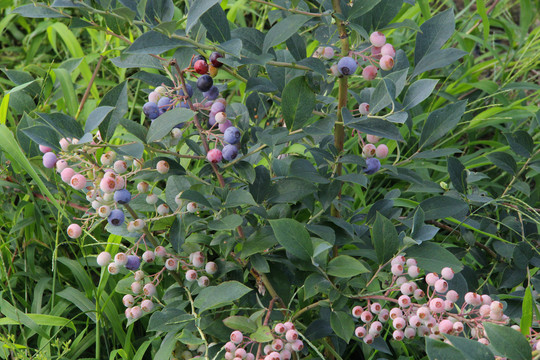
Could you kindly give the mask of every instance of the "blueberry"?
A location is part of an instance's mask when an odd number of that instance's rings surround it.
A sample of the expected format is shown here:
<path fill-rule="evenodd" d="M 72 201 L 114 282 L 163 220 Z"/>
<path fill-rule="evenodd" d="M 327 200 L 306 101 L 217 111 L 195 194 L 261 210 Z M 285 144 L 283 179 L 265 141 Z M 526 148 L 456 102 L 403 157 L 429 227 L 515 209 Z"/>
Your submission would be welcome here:
<path fill-rule="evenodd" d="M 351 57 L 344 57 L 339 60 L 338 65 L 338 70 L 341 74 L 346 76 L 354 74 L 356 72 L 358 65 L 356 61 Z"/>
<path fill-rule="evenodd" d="M 208 99 L 209 100 L 213 100 L 217 99 L 219 95 L 219 91 L 217 87 L 216 86 L 212 86 L 209 90 L 203 93 L 204 97 Z"/>
<path fill-rule="evenodd" d="M 138 269 L 140 266 L 140 262 L 141 262 L 138 256 L 132 255 L 128 255 L 127 260 L 127 262 L 125 266 L 126 269 L 134 271 Z"/>
<path fill-rule="evenodd" d="M 56 165 L 57 159 L 56 155 L 52 152 L 46 152 L 43 156 L 43 165 L 47 168 L 52 168 Z"/>
<path fill-rule="evenodd" d="M 364 170 L 365 173 L 369 175 L 373 174 L 378 171 L 381 167 L 380 161 L 376 158 L 369 158 L 367 159 L 366 160 L 366 167 Z"/>
<path fill-rule="evenodd" d="M 152 120 L 154 120 L 156 118 L 160 115 L 158 106 L 156 103 L 152 102 L 148 102 L 143 105 L 143 112 L 146 116 Z"/>
<path fill-rule="evenodd" d="M 241 137 L 241 134 L 238 128 L 232 126 L 228 128 L 227 128 L 224 133 L 224 139 L 227 143 L 231 144 L 235 144 L 238 143 Z"/>
<path fill-rule="evenodd" d="M 159 109 L 159 113 L 162 114 L 167 111 L 171 109 L 172 109 L 173 100 L 168 97 L 163 97 L 161 98 L 160 98 L 157 105 Z"/>
<path fill-rule="evenodd" d="M 131 195 L 129 191 L 125 189 L 120 189 L 122 190 L 117 190 L 114 194 L 114 201 L 120 204 L 125 204 L 129 203 L 131 199 Z"/>
<path fill-rule="evenodd" d="M 214 102 L 211 107 L 210 112 L 210 114 L 214 114 L 214 115 L 220 112 L 225 112 L 226 107 L 225 106 L 222 102 Z"/>
<path fill-rule="evenodd" d="M 188 97 L 192 97 L 193 95 L 193 88 L 190 84 L 186 82 L 185 85 L 188 93 Z M 184 92 L 183 89 L 180 89 L 178 92 L 178 93 L 180 96 L 184 96 Z"/>
<path fill-rule="evenodd" d="M 114 226 L 119 226 L 123 224 L 125 219 L 125 217 L 123 211 L 118 209 L 114 209 L 116 210 L 112 210 L 108 217 L 108 223 Z"/>
<path fill-rule="evenodd" d="M 234 160 L 237 156 L 238 154 L 238 150 L 236 146 L 232 145 L 227 145 L 223 147 L 222 152 L 223 159 L 230 161 Z"/>
<path fill-rule="evenodd" d="M 218 59 L 223 57 L 223 55 L 217 52 L 214 52 L 210 55 L 209 59 L 212 65 L 217 68 L 221 67 L 223 65 Z"/>
<path fill-rule="evenodd" d="M 211 113 L 210 112 L 209 119 L 209 125 L 210 127 L 215 125 L 216 124 L 215 115 Z"/>
<path fill-rule="evenodd" d="M 206 58 L 202 55 L 198 55 L 194 56 L 191 62 L 191 66 L 193 67 L 198 60 L 202 60 L 206 62 Z"/>
<path fill-rule="evenodd" d="M 205 92 L 209 90 L 213 85 L 213 80 L 211 76 L 207 75 L 203 75 L 198 79 L 197 84 L 198 89 L 202 92 Z"/>

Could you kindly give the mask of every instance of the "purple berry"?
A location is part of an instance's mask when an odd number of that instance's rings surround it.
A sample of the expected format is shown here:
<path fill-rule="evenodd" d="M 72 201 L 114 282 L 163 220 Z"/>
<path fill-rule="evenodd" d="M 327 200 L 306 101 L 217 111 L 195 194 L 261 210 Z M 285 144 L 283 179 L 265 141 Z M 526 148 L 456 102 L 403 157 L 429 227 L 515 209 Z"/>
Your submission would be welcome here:
<path fill-rule="evenodd" d="M 114 226 L 119 226 L 123 224 L 125 219 L 125 217 L 123 211 L 118 209 L 114 209 L 116 210 L 112 210 L 108 217 L 108 223 Z"/>
<path fill-rule="evenodd" d="M 228 128 L 232 126 L 232 122 L 231 121 L 227 119 L 225 122 L 221 123 L 219 123 L 219 128 L 220 132 L 225 133 L 225 132 Z M 217 123 L 217 120 L 216 121 Z"/>
<path fill-rule="evenodd" d="M 157 105 L 159 109 L 159 113 L 162 114 L 167 111 L 171 109 L 172 109 L 173 100 L 168 97 L 163 97 L 161 98 L 160 98 Z"/>
<path fill-rule="evenodd" d="M 204 97 L 208 99 L 206 100 L 214 100 L 218 98 L 219 94 L 219 90 L 216 86 L 212 86 L 208 91 L 204 92 L 203 93 Z"/>
<path fill-rule="evenodd" d="M 125 266 L 126 269 L 134 271 L 138 269 L 140 265 L 140 260 L 138 256 L 132 255 L 128 255 L 127 260 L 127 262 Z"/>
<path fill-rule="evenodd" d="M 148 102 L 143 105 L 143 112 L 146 116 L 152 120 L 153 120 L 159 116 L 160 115 L 159 111 L 158 106 L 156 103 L 152 102 Z"/>
<path fill-rule="evenodd" d="M 214 102 L 212 105 L 210 110 L 210 114 L 214 115 L 220 112 L 225 112 L 226 108 L 224 104 L 221 102 Z"/>
<path fill-rule="evenodd" d="M 222 154 L 224 160 L 230 161 L 234 160 L 237 156 L 238 154 L 238 150 L 235 145 L 227 145 L 223 147 Z"/>
<path fill-rule="evenodd" d="M 193 93 L 193 89 L 191 85 L 190 84 L 186 82 L 185 85 L 188 93 L 188 97 L 192 97 Z M 178 93 L 180 96 L 184 96 L 184 92 L 183 89 L 180 89 L 178 92 Z"/>
<path fill-rule="evenodd" d="M 221 67 L 223 65 L 218 59 L 223 57 L 223 55 L 217 52 L 214 52 L 210 55 L 209 59 L 212 65 L 217 68 Z"/>
<path fill-rule="evenodd" d="M 213 80 L 211 76 L 207 75 L 203 75 L 198 79 L 197 84 L 198 89 L 202 92 L 205 92 L 209 90 L 213 85 Z"/>
<path fill-rule="evenodd" d="M 358 64 L 352 57 L 347 56 L 340 59 L 337 66 L 338 66 L 338 70 L 341 74 L 346 76 L 354 74 L 357 70 Z"/>
<path fill-rule="evenodd" d="M 224 139 L 227 143 L 231 144 L 235 144 L 239 142 L 241 137 L 241 133 L 240 133 L 239 129 L 233 126 L 230 126 L 225 130 L 224 135 Z"/>
<path fill-rule="evenodd" d="M 209 126 L 211 127 L 215 125 L 216 124 L 215 115 L 211 113 L 210 112 L 209 119 Z"/>
<path fill-rule="evenodd" d="M 125 189 L 120 189 L 122 190 L 117 190 L 114 194 L 114 201 L 120 204 L 125 204 L 129 203 L 131 199 L 131 195 L 129 191 Z"/>
<path fill-rule="evenodd" d="M 369 158 L 367 159 L 366 160 L 366 167 L 364 170 L 365 173 L 369 175 L 373 174 L 379 170 L 381 166 L 380 161 L 376 158 Z"/>
<path fill-rule="evenodd" d="M 43 155 L 43 163 L 44 167 L 49 168 L 53 168 L 55 165 L 57 161 L 57 159 L 56 155 L 52 152 L 48 152 Z"/>

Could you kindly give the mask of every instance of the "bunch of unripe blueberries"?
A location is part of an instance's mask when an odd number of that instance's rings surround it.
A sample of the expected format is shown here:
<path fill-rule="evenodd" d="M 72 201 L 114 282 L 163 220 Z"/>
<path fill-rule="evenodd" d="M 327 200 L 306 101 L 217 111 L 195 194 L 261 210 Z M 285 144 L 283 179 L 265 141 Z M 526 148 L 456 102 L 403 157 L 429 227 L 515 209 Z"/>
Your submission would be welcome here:
<path fill-rule="evenodd" d="M 464 302 L 460 307 L 456 303 L 460 296 L 455 290 L 449 290 L 448 281 L 453 279 L 454 271 L 449 267 L 442 268 L 440 276 L 435 273 L 429 273 L 424 276 L 426 292 L 416 284 L 421 270 L 415 259 L 400 255 L 391 260 L 392 282 L 388 294 L 397 292 L 401 294 L 397 299 L 389 297 L 385 301 L 397 304 L 389 310 L 379 302 L 373 302 L 369 301 L 367 307 L 355 306 L 352 310 L 352 315 L 362 323 L 355 328 L 355 335 L 368 344 L 373 343 L 374 339 L 380 335 L 384 328 L 385 323 L 390 322 L 393 329 L 392 337 L 396 340 L 411 339 L 417 336 L 421 337 L 428 336 L 435 339 L 444 339 L 444 334 L 458 335 L 463 334 L 484 344 L 489 344 L 483 326 L 486 321 L 498 324 L 506 324 L 509 319 L 503 312 L 504 305 L 500 302 L 494 300 L 488 295 L 481 295 L 471 292 L 464 294 Z"/>
<path fill-rule="evenodd" d="M 303 342 L 299 339 L 299 335 L 295 328 L 293 323 L 288 321 L 284 323 L 278 323 L 274 326 L 272 334 L 274 338 L 271 343 L 264 346 L 263 351 L 265 355 L 264 360 L 291 360 L 293 352 L 298 352 L 302 350 L 304 346 Z M 256 356 L 252 353 L 257 351 L 259 343 L 246 337 L 240 331 L 236 330 L 230 334 L 230 341 L 224 345 L 226 360 L 254 360 Z"/>

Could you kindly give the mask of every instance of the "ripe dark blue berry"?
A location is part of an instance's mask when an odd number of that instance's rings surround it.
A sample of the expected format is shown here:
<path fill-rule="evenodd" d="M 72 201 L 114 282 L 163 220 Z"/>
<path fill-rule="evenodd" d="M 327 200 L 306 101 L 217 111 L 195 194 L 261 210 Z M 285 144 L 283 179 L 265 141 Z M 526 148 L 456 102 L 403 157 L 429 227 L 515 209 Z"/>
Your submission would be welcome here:
<path fill-rule="evenodd" d="M 338 70 L 341 74 L 346 76 L 354 74 L 356 72 L 358 65 L 356 61 L 351 57 L 346 56 L 340 59 L 338 63 Z"/>
<path fill-rule="evenodd" d="M 222 152 L 223 159 L 230 161 L 234 160 L 237 156 L 238 154 L 238 150 L 236 146 L 232 145 L 227 145 L 223 147 Z"/>
<path fill-rule="evenodd" d="M 241 137 L 241 134 L 238 128 L 231 126 L 226 129 L 224 133 L 224 139 L 227 143 L 231 144 L 235 144 L 239 142 Z"/>
<path fill-rule="evenodd" d="M 365 173 L 369 175 L 373 174 L 378 171 L 381 167 L 380 161 L 376 158 L 367 158 L 366 161 L 366 167 L 364 170 Z"/>
<path fill-rule="evenodd" d="M 173 100 L 168 97 L 163 97 L 161 98 L 160 98 L 157 105 L 158 105 L 159 110 L 160 114 L 162 114 L 167 111 L 173 108 Z"/>
<path fill-rule="evenodd" d="M 208 99 L 206 100 L 214 100 L 218 98 L 219 94 L 219 90 L 216 86 L 212 86 L 208 91 L 204 92 L 203 93 L 204 97 Z"/>
<path fill-rule="evenodd" d="M 116 226 L 120 226 L 124 223 L 125 217 L 123 211 L 118 209 L 113 209 L 115 210 L 112 210 L 108 217 L 108 221 L 110 225 Z"/>
<path fill-rule="evenodd" d="M 125 189 L 120 189 L 122 190 L 117 190 L 114 194 L 114 201 L 120 204 L 125 204 L 129 203 L 131 199 L 131 195 L 129 191 Z"/>
<path fill-rule="evenodd" d="M 221 67 L 223 65 L 218 59 L 223 57 L 223 55 L 217 52 L 214 52 L 210 55 L 209 59 L 212 65 L 217 68 Z"/>
<path fill-rule="evenodd" d="M 156 118 L 160 115 L 158 106 L 156 103 L 152 102 L 148 102 L 143 105 L 143 112 L 146 116 L 152 120 L 154 120 Z"/>
<path fill-rule="evenodd" d="M 205 92 L 209 90 L 213 85 L 213 80 L 211 76 L 207 75 L 203 75 L 198 79 L 197 84 L 198 89 L 202 92 Z"/>
<path fill-rule="evenodd" d="M 188 93 L 188 97 L 190 97 L 190 99 L 193 95 L 193 90 L 192 86 L 188 83 L 186 81 L 185 85 Z M 183 89 L 180 89 L 178 92 L 179 95 L 181 96 L 185 96 L 184 93 Z"/>
<path fill-rule="evenodd" d="M 132 271 L 136 271 L 140 266 L 140 262 L 141 262 L 138 256 L 132 255 L 128 255 L 127 260 L 127 264 L 126 262 L 125 268 Z"/>

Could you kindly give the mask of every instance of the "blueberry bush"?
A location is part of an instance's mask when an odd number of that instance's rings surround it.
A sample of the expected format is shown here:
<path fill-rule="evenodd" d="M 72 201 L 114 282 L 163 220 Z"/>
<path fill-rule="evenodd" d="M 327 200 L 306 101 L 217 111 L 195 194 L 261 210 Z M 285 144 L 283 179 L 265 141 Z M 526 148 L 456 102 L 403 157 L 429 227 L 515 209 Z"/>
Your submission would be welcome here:
<path fill-rule="evenodd" d="M 6 359 L 225 359 L 229 360 L 350 359 L 540 359 L 538 291 L 540 287 L 540 191 L 535 185 L 540 179 L 540 50 L 539 3 L 523 0 L 514 6 L 510 1 L 344 0 L 227 0 L 157 1 L 56 0 L 45 2 L 3 1 L 0 26 L 4 48 L 0 124 L 2 219 L 1 240 L 0 357 Z"/>

